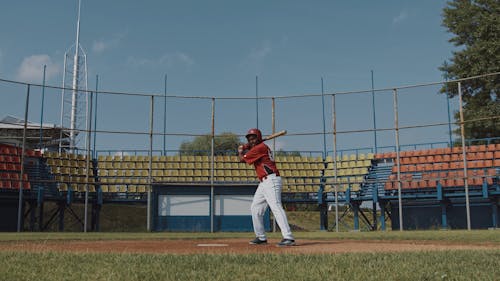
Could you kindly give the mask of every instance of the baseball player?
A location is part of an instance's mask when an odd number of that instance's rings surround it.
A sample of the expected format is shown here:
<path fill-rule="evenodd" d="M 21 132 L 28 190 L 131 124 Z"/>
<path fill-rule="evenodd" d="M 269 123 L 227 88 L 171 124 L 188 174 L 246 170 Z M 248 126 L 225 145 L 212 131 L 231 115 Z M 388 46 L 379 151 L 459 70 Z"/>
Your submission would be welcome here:
<path fill-rule="evenodd" d="M 253 225 L 256 238 L 249 243 L 255 245 L 267 244 L 263 219 L 266 208 L 269 206 L 281 230 L 283 238 L 277 245 L 280 246 L 291 246 L 295 245 L 295 241 L 288 223 L 286 215 L 281 202 L 281 197 L 282 183 L 280 175 L 273 158 L 272 152 L 268 146 L 263 142 L 261 131 L 255 128 L 248 130 L 246 136 L 248 143 L 244 145 L 240 145 L 238 148 L 239 157 L 241 161 L 254 166 L 260 183 L 254 195 L 251 209 Z"/>

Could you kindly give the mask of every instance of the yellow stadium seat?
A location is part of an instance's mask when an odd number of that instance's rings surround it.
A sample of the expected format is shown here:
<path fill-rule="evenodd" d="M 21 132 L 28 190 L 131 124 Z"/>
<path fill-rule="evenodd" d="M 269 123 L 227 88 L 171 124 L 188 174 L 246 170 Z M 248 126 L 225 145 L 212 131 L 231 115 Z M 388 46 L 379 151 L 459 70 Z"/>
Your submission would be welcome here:
<path fill-rule="evenodd" d="M 127 191 L 130 193 L 136 193 L 137 191 L 137 186 L 135 185 L 128 185 L 127 187 Z"/>

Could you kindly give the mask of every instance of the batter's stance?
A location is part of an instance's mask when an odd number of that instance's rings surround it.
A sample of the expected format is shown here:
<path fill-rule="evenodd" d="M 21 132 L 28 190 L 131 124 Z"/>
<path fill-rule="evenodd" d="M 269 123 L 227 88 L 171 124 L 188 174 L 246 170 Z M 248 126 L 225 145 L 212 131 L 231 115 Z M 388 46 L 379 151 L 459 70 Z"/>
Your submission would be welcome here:
<path fill-rule="evenodd" d="M 254 165 L 260 183 L 254 195 L 251 209 L 253 225 L 256 238 L 249 243 L 254 245 L 267 244 L 267 240 L 265 232 L 263 217 L 267 206 L 269 206 L 280 228 L 283 237 L 282 241 L 277 244 L 279 246 L 291 246 L 295 245 L 295 241 L 288 223 L 286 215 L 281 202 L 281 197 L 282 183 L 280 175 L 273 158 L 272 152 L 268 146 L 263 142 L 261 131 L 255 128 L 248 130 L 246 137 L 248 144 L 238 146 L 238 150 L 240 161 Z"/>

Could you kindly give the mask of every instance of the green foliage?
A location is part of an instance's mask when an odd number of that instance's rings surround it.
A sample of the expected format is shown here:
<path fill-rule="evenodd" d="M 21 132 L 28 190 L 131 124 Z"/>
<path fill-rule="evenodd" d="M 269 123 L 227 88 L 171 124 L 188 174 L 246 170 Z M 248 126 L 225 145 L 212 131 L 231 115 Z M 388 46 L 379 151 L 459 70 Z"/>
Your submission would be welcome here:
<path fill-rule="evenodd" d="M 455 79 L 496 72 L 500 71 L 500 23 L 500 0 L 455 0 L 449 2 L 447 7 L 443 11 L 443 26 L 454 35 L 449 41 L 459 48 L 454 52 L 450 63 L 445 62 L 440 68 L 448 79 Z M 500 116 L 500 75 L 496 75 L 462 82 L 462 91 L 464 106 L 464 120 Z M 500 122 L 497 118 L 465 123 L 465 135 L 467 139 L 500 137 Z M 440 92 L 452 97 L 458 95 L 458 90 L 456 84 L 444 85 Z M 459 114 L 455 113 L 455 119 L 459 121 Z M 455 131 L 457 135 L 461 131 Z"/>
<path fill-rule="evenodd" d="M 277 151 L 274 154 L 275 158 L 277 156 L 301 156 L 300 153 L 301 152 L 295 151 L 285 151 L 281 149 Z"/>
<path fill-rule="evenodd" d="M 195 137 L 191 142 L 187 141 L 183 142 L 180 146 L 181 155 L 211 155 L 211 145 L 212 139 L 211 135 L 207 134 L 208 135 L 199 136 Z M 237 148 L 240 143 L 240 139 L 236 134 L 230 133 L 224 133 L 215 136 L 214 141 L 214 155 L 237 155 Z"/>

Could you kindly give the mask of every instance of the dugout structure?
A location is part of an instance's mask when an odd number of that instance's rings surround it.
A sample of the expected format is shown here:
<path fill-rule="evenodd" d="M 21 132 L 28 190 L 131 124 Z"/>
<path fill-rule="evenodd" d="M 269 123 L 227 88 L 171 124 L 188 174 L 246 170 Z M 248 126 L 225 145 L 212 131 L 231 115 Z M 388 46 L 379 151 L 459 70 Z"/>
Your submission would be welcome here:
<path fill-rule="evenodd" d="M 250 209 L 251 202 L 256 189 L 256 185 L 226 186 L 221 186 L 199 185 L 195 186 L 183 185 L 156 185 L 152 187 L 154 192 L 153 213 L 153 230 L 156 231 L 210 232 L 217 231 L 253 231 Z M 270 222 L 269 211 L 267 211 L 264 217 L 266 231 L 270 231 Z M 214 201 L 214 209 L 211 209 L 211 197 Z"/>

